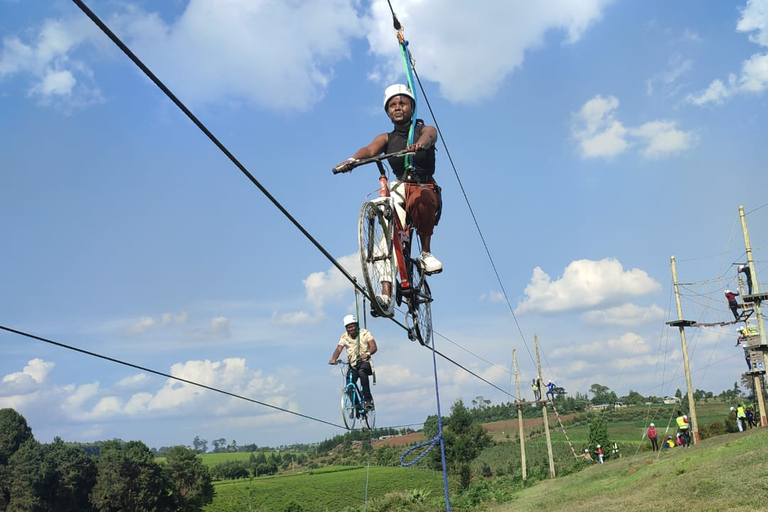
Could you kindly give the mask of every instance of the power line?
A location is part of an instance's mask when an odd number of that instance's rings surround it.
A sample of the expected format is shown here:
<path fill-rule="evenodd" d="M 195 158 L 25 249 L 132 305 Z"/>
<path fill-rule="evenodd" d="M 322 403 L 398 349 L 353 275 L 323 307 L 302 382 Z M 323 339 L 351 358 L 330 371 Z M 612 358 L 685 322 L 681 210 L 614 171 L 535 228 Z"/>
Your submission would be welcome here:
<path fill-rule="evenodd" d="M 282 412 L 339 428 L 346 429 L 344 426 L 327 421 L 257 400 L 193 381 L 121 360 L 45 338 L 22 331 L 0 325 L 0 329 L 25 337 L 98 358 L 129 367 L 178 381 L 212 391 L 260 405 Z"/>

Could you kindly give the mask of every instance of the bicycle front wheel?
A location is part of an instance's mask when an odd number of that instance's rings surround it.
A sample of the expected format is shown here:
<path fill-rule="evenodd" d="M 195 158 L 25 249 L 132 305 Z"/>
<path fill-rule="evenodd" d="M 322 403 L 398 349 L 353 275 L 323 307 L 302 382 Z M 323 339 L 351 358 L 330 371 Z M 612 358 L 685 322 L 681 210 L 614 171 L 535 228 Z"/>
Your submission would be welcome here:
<path fill-rule="evenodd" d="M 342 390 L 341 401 L 342 415 L 345 426 L 349 431 L 354 429 L 357 417 L 357 406 L 355 403 L 355 393 L 348 388 L 350 387 L 344 387 Z"/>
<path fill-rule="evenodd" d="M 411 260 L 412 270 L 412 290 L 408 298 L 408 316 L 410 327 L 412 337 L 421 344 L 425 346 L 431 345 L 432 339 L 432 327 L 431 306 L 432 298 L 430 289 L 426 279 L 426 276 L 422 270 L 418 260 Z"/>
<path fill-rule="evenodd" d="M 389 307 L 384 307 L 376 300 L 376 296 L 382 293 L 382 283 L 387 282 L 391 283 L 391 290 L 396 289 L 394 284 L 396 264 L 392 236 L 392 221 L 394 213 L 391 200 L 383 198 L 363 203 L 359 218 L 359 252 L 363 276 L 366 288 L 371 295 L 373 312 L 381 316 L 392 316 L 394 311 L 394 298 L 390 295 Z"/>
<path fill-rule="evenodd" d="M 361 418 L 364 425 L 368 430 L 373 430 L 375 427 L 376 417 L 376 413 L 375 409 L 369 409 L 364 412 Z"/>

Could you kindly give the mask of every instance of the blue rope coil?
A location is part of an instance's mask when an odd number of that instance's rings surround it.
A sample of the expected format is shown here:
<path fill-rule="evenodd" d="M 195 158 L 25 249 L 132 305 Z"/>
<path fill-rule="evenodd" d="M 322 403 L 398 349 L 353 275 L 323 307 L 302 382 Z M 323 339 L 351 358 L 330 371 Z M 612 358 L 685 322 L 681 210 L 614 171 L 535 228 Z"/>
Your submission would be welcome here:
<path fill-rule="evenodd" d="M 427 455 L 434 447 L 439 445 L 441 440 L 441 435 L 438 434 L 432 439 L 419 444 L 410 448 L 401 454 L 400 458 L 400 462 L 401 466 L 408 467 L 413 465 L 417 463 Z M 404 460 L 409 453 L 420 448 L 425 446 L 429 446 L 425 450 L 414 459 L 409 462 L 404 462 Z"/>

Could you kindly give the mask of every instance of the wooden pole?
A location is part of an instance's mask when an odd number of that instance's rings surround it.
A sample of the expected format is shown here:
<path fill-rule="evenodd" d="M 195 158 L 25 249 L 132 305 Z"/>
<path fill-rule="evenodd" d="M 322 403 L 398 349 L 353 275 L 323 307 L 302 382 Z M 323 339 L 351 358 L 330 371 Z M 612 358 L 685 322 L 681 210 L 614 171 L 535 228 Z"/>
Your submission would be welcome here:
<path fill-rule="evenodd" d="M 690 421 L 692 425 L 694 436 L 693 441 L 695 445 L 700 442 L 698 426 L 698 422 L 696 416 L 695 403 L 693 395 L 693 390 L 691 378 L 686 338 L 684 325 L 680 324 L 679 329 L 681 340 L 684 365 L 686 380 L 690 417 Z M 676 270 L 676 261 L 674 255 L 671 258 L 671 263 L 678 318 L 679 322 L 683 320 Z"/>
<path fill-rule="evenodd" d="M 546 404 L 544 400 L 542 409 L 543 417 L 543 422 L 545 431 L 547 446 L 550 471 L 550 477 L 555 479 L 555 471 L 552 447 L 549 427 L 548 422 L 548 414 Z M 540 386 L 543 381 L 541 374 L 541 365 L 537 335 L 534 336 L 535 344 L 535 350 L 536 354 L 539 385 Z"/>
<path fill-rule="evenodd" d="M 516 349 L 513 349 L 513 355 L 514 369 L 516 388 L 518 423 L 518 431 L 520 442 L 522 469 L 522 479 L 526 481 L 527 477 L 526 457 L 522 409 L 518 369 L 516 355 Z"/>
<path fill-rule="evenodd" d="M 753 284 L 752 294 L 758 296 L 759 292 L 757 280 L 757 273 L 755 269 L 743 206 L 739 205 L 739 211 L 743 233 L 747 257 L 747 262 Z M 768 425 L 768 420 L 766 416 L 765 403 L 763 395 L 760 373 L 753 373 L 754 385 L 754 391 L 757 398 L 760 417 L 762 426 Z M 755 300 L 755 308 L 758 324 L 758 329 L 761 343 L 760 348 L 764 359 L 765 353 L 762 348 L 766 347 L 766 336 L 763 319 L 761 312 L 761 299 Z M 753 365 L 752 370 L 756 370 Z"/>

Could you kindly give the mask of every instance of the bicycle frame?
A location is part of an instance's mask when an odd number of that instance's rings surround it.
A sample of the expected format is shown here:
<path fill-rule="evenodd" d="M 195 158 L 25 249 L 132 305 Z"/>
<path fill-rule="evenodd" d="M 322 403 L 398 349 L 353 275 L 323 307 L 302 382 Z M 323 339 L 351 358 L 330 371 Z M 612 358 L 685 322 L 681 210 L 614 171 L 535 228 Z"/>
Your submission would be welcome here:
<path fill-rule="evenodd" d="M 353 405 L 352 411 L 344 407 L 344 399 L 342 398 L 342 413 L 345 424 L 349 430 L 354 429 L 356 420 L 360 419 L 367 429 L 372 430 L 375 426 L 375 410 L 369 410 L 365 409 L 364 399 L 362 391 L 357 382 L 353 379 L 351 370 L 352 368 L 349 363 L 340 360 L 336 362 L 342 366 L 341 371 L 343 377 L 344 385 L 342 389 L 342 397 L 347 396 Z M 347 411 L 351 412 L 347 418 Z"/>
<path fill-rule="evenodd" d="M 412 226 L 403 227 L 392 203 L 393 208 L 395 229 L 392 235 L 394 243 L 394 247 L 401 287 L 401 292 L 406 295 L 411 287 L 404 256 L 403 247 L 405 243 L 410 243 Z M 402 150 L 397 152 L 380 155 L 376 157 L 355 160 L 347 164 L 350 169 L 373 162 L 375 162 L 380 172 L 379 185 L 379 197 L 384 197 L 392 199 L 389 189 L 385 169 L 381 161 L 390 158 L 415 154 L 411 151 Z M 334 175 L 343 171 L 341 166 L 333 169 Z M 390 202 L 394 203 L 394 199 Z"/>
<path fill-rule="evenodd" d="M 412 225 L 405 229 L 401 224 L 400 219 L 396 212 L 396 208 L 392 203 L 395 228 L 392 236 L 397 243 L 393 244 L 396 257 L 400 280 L 401 292 L 405 296 L 410 290 L 411 286 L 407 271 L 403 249 L 405 242 L 410 244 Z M 376 162 L 380 172 L 379 185 L 379 196 L 389 198 L 394 204 L 389 188 L 384 167 L 379 159 Z"/>

